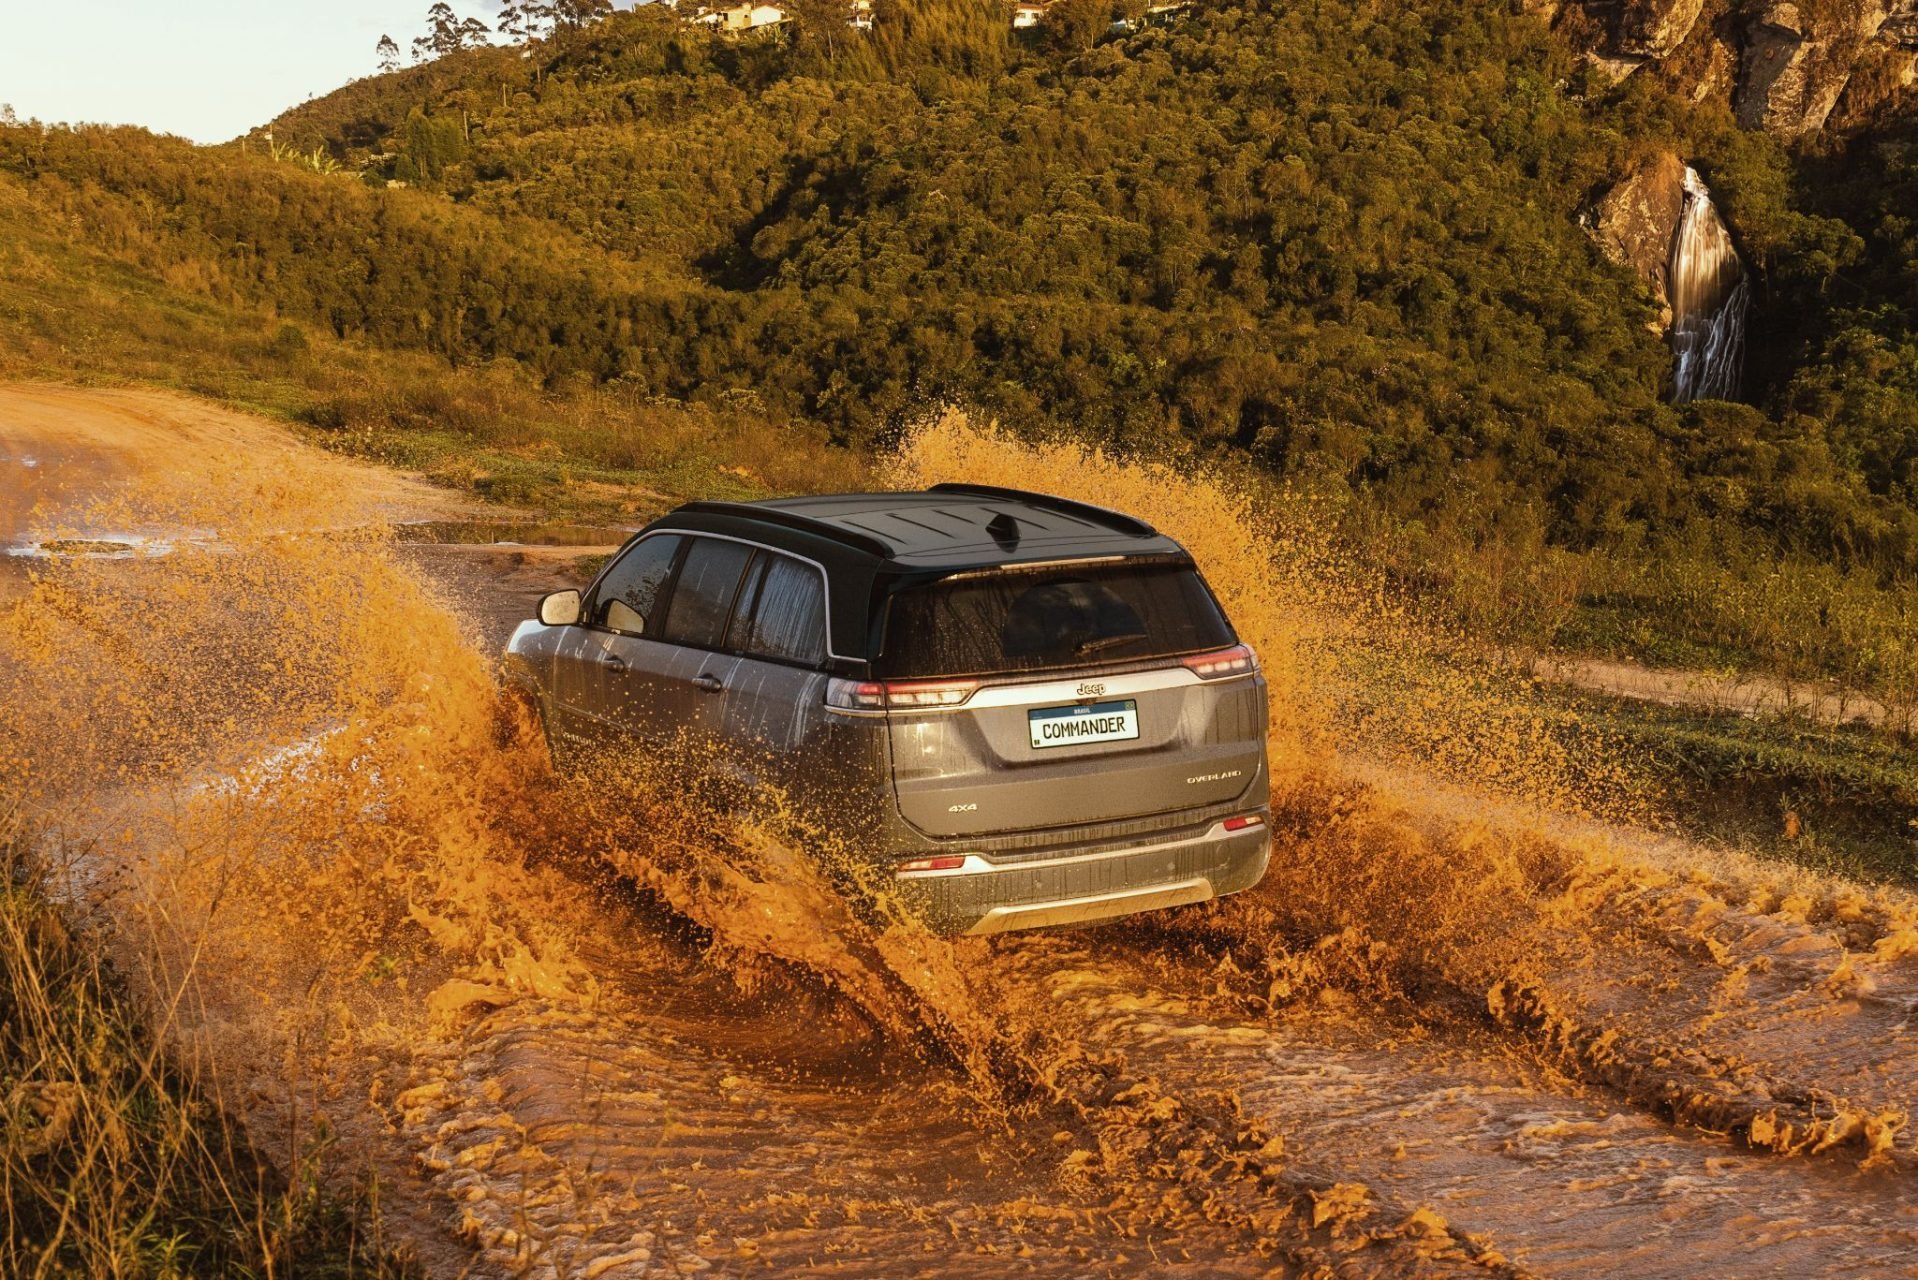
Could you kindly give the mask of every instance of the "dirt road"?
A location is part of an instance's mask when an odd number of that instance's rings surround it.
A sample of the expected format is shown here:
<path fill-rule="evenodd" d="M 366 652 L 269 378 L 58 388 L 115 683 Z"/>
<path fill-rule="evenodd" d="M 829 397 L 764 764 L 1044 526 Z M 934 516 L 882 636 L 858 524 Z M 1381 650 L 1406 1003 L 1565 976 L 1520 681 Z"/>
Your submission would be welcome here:
<path fill-rule="evenodd" d="M 1884 725 L 1894 718 L 1884 703 L 1865 694 L 1834 689 L 1825 682 L 1789 682 L 1754 674 L 1735 675 L 1653 668 L 1630 662 L 1593 658 L 1546 657 L 1533 660 L 1530 669 L 1535 678 L 1601 694 L 1670 706 L 1748 714 L 1795 715 L 1826 723 Z"/>
<path fill-rule="evenodd" d="M 0 391 L 0 435 L 11 458 L 36 458 L 34 503 L 66 520 L 110 488 L 160 496 L 125 513 L 182 555 L 34 561 L 67 591 L 25 605 L 20 689 L 73 704 L 16 730 L 45 770 L 104 756 L 119 789 L 85 832 L 87 855 L 139 869 L 105 901 L 127 921 L 155 918 L 154 955 L 186 929 L 198 984 L 192 1033 L 273 1133 L 321 1110 L 347 1153 L 387 1176 L 389 1201 L 436 1272 L 508 1276 L 836 1275 L 1237 1276 L 1241 1275 L 1918 1276 L 1918 1160 L 1904 1119 L 1918 1093 L 1918 905 L 1903 896 L 1717 858 L 1691 871 L 1669 839 L 1656 863 L 1499 805 L 1299 762 L 1275 805 L 1280 844 L 1266 885 L 1221 905 L 1065 935 L 946 941 L 854 923 L 809 870 L 644 790 L 610 807 L 544 771 L 533 745 L 500 737 L 483 656 L 468 647 L 565 574 L 568 554 L 240 537 L 212 516 L 287 478 L 338 487 L 337 521 L 448 516 L 448 499 L 411 481 L 313 454 L 271 425 L 165 397 L 26 388 Z M 195 487 L 220 487 L 192 526 L 222 553 L 201 556 L 160 520 Z M 260 583 L 297 598 L 297 610 L 232 616 Z M 82 616 L 61 648 L 70 603 L 108 593 L 143 605 Z M 31 543 L 41 522 L 16 500 L 0 538 Z M 217 475 L 201 467 L 209 441 L 227 453 Z"/>
<path fill-rule="evenodd" d="M 476 513 L 476 505 L 392 470 L 333 457 L 300 442 L 289 430 L 265 419 L 193 397 L 145 388 L 79 388 L 47 384 L 0 385 L 0 471 L 8 482 L 0 488 L 0 538 L 14 545 L 35 528 L 58 529 L 123 494 L 131 477 L 141 478 L 142 500 L 149 503 L 222 485 L 235 503 L 244 501 L 248 490 L 296 467 L 304 484 L 337 486 L 352 497 L 336 509 L 342 517 L 389 521 L 458 518 Z"/>

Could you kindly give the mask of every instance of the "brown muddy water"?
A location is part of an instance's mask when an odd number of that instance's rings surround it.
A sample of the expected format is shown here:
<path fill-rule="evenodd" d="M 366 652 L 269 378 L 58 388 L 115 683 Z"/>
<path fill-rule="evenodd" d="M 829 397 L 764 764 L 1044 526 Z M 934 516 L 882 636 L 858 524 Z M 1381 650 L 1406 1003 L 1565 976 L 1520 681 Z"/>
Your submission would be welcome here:
<path fill-rule="evenodd" d="M 1405 738 L 1454 781 L 1441 788 L 1401 762 L 1355 768 L 1337 704 L 1363 647 L 1417 644 L 1393 618 L 1355 607 L 1228 486 L 1075 449 L 1032 449 L 947 420 L 910 442 L 888 480 L 1055 478 L 1054 487 L 1142 514 L 1191 546 L 1272 677 L 1276 853 L 1267 883 L 1229 902 L 1081 932 L 964 940 L 933 938 L 883 911 L 857 916 L 829 886 L 830 841 L 764 805 L 745 821 L 702 814 L 651 761 L 620 761 L 594 781 L 555 779 L 532 730 L 491 681 L 498 632 L 571 563 L 536 547 L 445 551 L 314 513 L 351 496 L 312 477 L 249 481 L 247 503 L 103 515 L 89 527 L 213 530 L 217 552 L 183 539 L 167 557 L 17 556 L 0 633 L 0 759 L 73 875 L 74 903 L 114 930 L 125 970 L 176 1022 L 175 1042 L 290 1164 L 381 1175 L 393 1222 L 436 1275 L 1918 1276 L 1918 1202 L 1907 1113 L 1918 1086 L 1909 1021 L 1918 999 L 1918 911 L 1907 896 L 1664 845 L 1652 858 L 1603 806 L 1626 762 L 1533 730 L 1524 704 L 1481 678 L 1430 681 L 1405 713 Z"/>

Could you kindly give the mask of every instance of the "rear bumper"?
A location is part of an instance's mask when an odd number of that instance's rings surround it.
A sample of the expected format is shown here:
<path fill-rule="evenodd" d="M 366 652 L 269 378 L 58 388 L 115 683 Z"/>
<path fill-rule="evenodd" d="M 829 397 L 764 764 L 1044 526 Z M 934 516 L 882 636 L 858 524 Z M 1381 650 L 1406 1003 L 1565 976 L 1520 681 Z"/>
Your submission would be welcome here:
<path fill-rule="evenodd" d="M 1200 833 L 1115 849 L 1108 844 L 1081 854 L 1062 848 L 1039 860 L 995 862 L 989 853 L 966 853 L 964 864 L 956 869 L 899 873 L 899 888 L 936 930 L 979 934 L 1089 922 L 1211 899 L 1251 888 L 1265 875 L 1271 836 L 1265 823 L 1243 831 L 1227 831 L 1222 820 Z"/>

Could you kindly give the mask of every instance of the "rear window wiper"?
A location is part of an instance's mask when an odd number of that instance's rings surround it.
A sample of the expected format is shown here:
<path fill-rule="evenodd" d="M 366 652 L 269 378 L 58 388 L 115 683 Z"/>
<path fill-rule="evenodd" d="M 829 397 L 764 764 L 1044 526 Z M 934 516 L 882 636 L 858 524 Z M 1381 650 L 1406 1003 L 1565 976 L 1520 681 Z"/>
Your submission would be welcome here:
<path fill-rule="evenodd" d="M 1122 635 L 1102 637 L 1087 640 L 1075 645 L 1073 652 L 1075 656 L 1082 656 L 1127 644 L 1149 640 L 1149 636 L 1143 632 Z"/>

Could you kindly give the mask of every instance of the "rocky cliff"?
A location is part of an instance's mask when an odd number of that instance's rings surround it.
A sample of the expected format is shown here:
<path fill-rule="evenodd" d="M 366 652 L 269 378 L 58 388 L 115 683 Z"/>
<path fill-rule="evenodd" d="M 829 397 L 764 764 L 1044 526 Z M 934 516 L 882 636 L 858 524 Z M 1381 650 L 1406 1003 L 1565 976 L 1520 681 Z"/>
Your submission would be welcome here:
<path fill-rule="evenodd" d="M 1670 267 L 1674 238 L 1684 209 L 1686 164 L 1675 154 L 1663 151 L 1646 160 L 1613 187 L 1594 209 L 1590 227 L 1606 257 L 1633 270 L 1657 298 L 1662 311 L 1655 327 L 1662 335 L 1672 322 Z"/>
<path fill-rule="evenodd" d="M 1615 79 L 1634 74 L 1661 75 L 1698 102 L 1714 97 L 1728 101 L 1744 126 L 1796 139 L 1823 129 L 1849 132 L 1893 112 L 1918 108 L 1918 0 L 1599 0 L 1522 0 L 1528 8 L 1551 21 Z"/>

